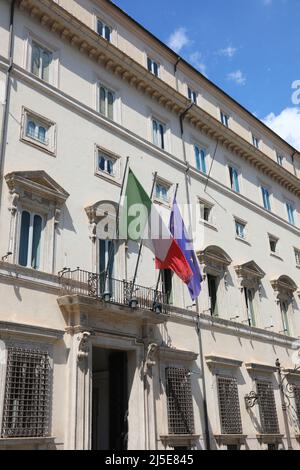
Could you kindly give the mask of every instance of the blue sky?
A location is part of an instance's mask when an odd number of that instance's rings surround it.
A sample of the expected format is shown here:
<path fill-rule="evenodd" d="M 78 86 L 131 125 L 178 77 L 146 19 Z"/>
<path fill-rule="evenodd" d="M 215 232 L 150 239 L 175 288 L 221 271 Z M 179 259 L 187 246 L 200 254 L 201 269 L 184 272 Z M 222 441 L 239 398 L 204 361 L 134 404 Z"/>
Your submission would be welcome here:
<path fill-rule="evenodd" d="M 300 149 L 300 92 L 295 94 L 291 84 L 299 80 L 295 85 L 300 89 L 300 47 L 299 34 L 300 0 L 152 0 L 148 2 L 137 0 L 114 0 L 114 2 L 161 40 L 169 45 L 211 80 L 286 139 L 293 145 Z"/>

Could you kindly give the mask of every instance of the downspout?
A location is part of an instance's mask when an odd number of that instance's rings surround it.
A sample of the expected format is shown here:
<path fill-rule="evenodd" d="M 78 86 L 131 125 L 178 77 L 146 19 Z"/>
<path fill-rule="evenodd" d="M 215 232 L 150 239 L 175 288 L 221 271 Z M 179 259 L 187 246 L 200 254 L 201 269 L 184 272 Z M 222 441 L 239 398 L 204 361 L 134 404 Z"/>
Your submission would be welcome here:
<path fill-rule="evenodd" d="M 3 171 L 5 155 L 6 146 L 7 130 L 8 119 L 9 113 L 9 107 L 11 87 L 11 74 L 13 66 L 13 60 L 14 38 L 14 20 L 15 8 L 16 0 L 11 0 L 10 11 L 9 36 L 9 45 L 8 56 L 9 64 L 6 76 L 5 90 L 4 101 L 4 108 L 3 112 L 1 129 L 0 140 L 0 208 L 1 206 L 2 193 L 3 177 Z"/>
<path fill-rule="evenodd" d="M 206 386 L 204 368 L 203 351 L 201 329 L 200 325 L 199 304 L 197 298 L 196 302 L 196 306 L 198 314 L 197 323 L 196 327 L 198 336 L 200 357 L 202 374 L 201 375 L 202 380 L 203 400 L 204 425 L 205 441 L 205 447 L 207 451 L 211 449 L 210 443 L 209 422 L 208 418 L 207 399 Z M 191 216 L 190 206 L 189 183 L 189 175 L 188 177 L 189 165 L 187 159 L 185 144 L 184 135 L 184 128 L 183 124 L 184 118 L 190 109 L 193 107 L 194 103 L 191 103 L 189 107 L 184 111 L 183 111 L 179 117 L 180 121 L 180 125 L 181 137 L 183 152 L 184 161 L 186 166 L 185 180 L 187 200 L 189 209 L 189 213 L 190 225 L 192 221 Z"/>

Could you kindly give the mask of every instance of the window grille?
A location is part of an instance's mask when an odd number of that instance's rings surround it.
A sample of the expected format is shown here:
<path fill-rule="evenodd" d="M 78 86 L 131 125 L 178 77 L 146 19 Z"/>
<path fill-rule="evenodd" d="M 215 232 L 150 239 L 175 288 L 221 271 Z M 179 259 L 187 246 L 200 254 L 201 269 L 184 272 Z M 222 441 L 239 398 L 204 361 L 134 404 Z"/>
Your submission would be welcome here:
<path fill-rule="evenodd" d="M 279 428 L 276 407 L 273 386 L 271 382 L 265 381 L 257 381 L 257 388 L 260 417 L 261 423 L 262 433 L 267 434 L 279 434 Z"/>
<path fill-rule="evenodd" d="M 47 436 L 49 431 L 50 384 L 50 365 L 48 353 L 37 350 L 32 350 L 15 347 L 9 347 L 8 352 L 3 417 L 1 438 L 24 437 L 40 437 Z"/>
<path fill-rule="evenodd" d="M 241 420 L 239 399 L 238 392 L 237 382 L 235 378 L 227 377 L 218 377 L 218 389 L 219 405 L 221 424 L 221 430 L 222 434 L 242 434 L 242 425 Z"/>
<path fill-rule="evenodd" d="M 300 386 L 298 385 L 294 385 L 293 388 L 295 400 L 296 410 L 297 412 L 298 424 L 300 427 Z"/>
<path fill-rule="evenodd" d="M 169 434 L 194 434 L 194 426 L 193 403 L 191 385 L 190 371 L 182 368 L 166 368 L 166 383 L 168 415 Z"/>

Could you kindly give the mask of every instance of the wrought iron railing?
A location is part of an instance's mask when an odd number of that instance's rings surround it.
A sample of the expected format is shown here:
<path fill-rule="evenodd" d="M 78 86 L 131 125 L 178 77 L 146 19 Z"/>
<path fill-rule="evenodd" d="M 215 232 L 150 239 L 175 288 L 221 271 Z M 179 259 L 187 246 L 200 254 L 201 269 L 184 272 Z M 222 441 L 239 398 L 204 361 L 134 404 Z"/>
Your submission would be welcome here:
<path fill-rule="evenodd" d="M 132 308 L 138 308 L 166 314 L 169 314 L 168 294 L 164 293 L 160 290 L 150 288 L 135 284 L 130 281 L 116 279 L 112 277 L 107 276 L 105 272 L 99 274 L 82 270 L 78 268 L 74 270 L 66 269 L 59 272 L 62 293 L 63 295 L 76 294 L 88 296 L 110 303 L 128 306 Z"/>

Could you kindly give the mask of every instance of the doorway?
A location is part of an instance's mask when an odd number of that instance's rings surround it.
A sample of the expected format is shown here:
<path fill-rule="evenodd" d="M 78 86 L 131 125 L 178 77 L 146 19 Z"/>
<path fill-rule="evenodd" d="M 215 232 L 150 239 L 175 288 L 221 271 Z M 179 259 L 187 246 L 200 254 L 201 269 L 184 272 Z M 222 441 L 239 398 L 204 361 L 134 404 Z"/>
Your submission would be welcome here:
<path fill-rule="evenodd" d="M 127 359 L 127 352 L 122 351 L 110 350 L 93 347 L 93 358 L 92 375 L 93 379 L 92 394 L 92 450 L 127 450 L 128 430 L 128 394 Z"/>

